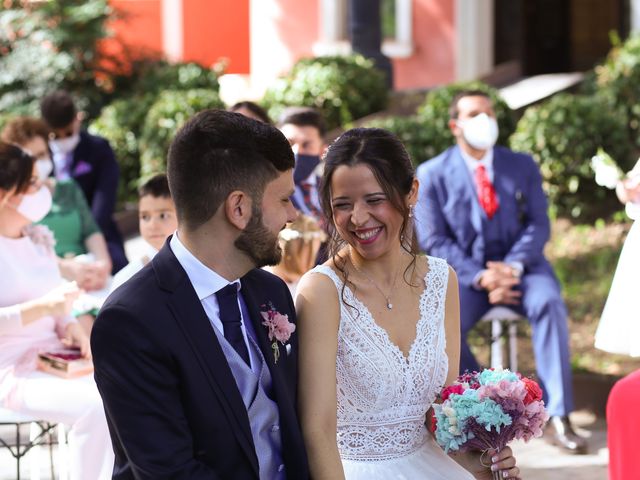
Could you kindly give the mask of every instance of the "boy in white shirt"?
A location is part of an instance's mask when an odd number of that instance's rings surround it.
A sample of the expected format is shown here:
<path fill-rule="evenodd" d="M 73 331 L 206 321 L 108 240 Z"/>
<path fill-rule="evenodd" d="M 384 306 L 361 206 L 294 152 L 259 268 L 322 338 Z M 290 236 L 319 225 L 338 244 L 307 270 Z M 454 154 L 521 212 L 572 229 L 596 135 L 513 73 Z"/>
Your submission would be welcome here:
<path fill-rule="evenodd" d="M 111 288 L 111 292 L 124 283 L 147 264 L 163 246 L 168 236 L 174 233 L 177 228 L 177 220 L 174 203 L 169 190 L 166 174 L 158 174 L 141 186 L 138 192 L 139 196 L 139 228 L 141 236 L 147 244 L 147 250 L 144 255 L 132 261 L 114 276 Z"/>

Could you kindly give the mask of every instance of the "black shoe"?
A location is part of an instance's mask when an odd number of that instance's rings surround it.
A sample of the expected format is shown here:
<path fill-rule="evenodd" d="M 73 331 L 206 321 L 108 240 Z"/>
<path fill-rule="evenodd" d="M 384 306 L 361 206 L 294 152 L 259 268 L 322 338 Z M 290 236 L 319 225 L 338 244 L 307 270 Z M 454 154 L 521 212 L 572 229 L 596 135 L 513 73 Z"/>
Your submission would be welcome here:
<path fill-rule="evenodd" d="M 554 416 L 550 418 L 547 426 L 546 437 L 551 444 L 558 446 L 569 453 L 578 454 L 587 454 L 587 444 L 585 439 L 576 434 L 571 425 L 568 416 Z"/>

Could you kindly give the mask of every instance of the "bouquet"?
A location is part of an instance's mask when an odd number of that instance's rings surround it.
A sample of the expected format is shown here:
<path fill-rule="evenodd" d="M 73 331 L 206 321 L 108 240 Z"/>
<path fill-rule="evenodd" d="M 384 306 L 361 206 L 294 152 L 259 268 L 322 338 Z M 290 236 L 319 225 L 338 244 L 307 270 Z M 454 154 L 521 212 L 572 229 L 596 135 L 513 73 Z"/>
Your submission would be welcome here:
<path fill-rule="evenodd" d="M 434 429 L 436 440 L 446 452 L 475 450 L 484 452 L 489 449 L 502 450 L 512 439 L 521 439 L 528 441 L 532 438 L 542 436 L 543 428 L 549 417 L 545 409 L 541 389 L 535 381 L 505 369 L 486 369 L 481 372 L 463 373 L 452 385 L 444 388 L 441 393 L 442 403 L 434 405 Z M 494 472 L 494 478 L 501 478 L 498 472 Z"/>
<path fill-rule="evenodd" d="M 609 189 L 615 189 L 617 184 L 624 176 L 623 172 L 609 154 L 608 154 L 601 148 L 599 148 L 595 156 L 592 157 L 591 162 L 591 167 L 595 174 L 595 181 L 599 186 L 603 186 Z"/>

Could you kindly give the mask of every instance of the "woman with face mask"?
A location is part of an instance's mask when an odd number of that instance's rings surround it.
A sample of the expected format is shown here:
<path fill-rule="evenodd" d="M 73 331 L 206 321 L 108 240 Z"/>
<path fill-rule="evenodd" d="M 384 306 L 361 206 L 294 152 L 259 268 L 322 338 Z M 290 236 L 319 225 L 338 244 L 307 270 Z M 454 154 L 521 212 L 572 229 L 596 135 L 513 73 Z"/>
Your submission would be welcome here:
<path fill-rule="evenodd" d="M 39 179 L 45 182 L 52 192 L 53 198 L 52 208 L 39 223 L 46 226 L 53 232 L 55 239 L 55 251 L 59 258 L 59 266 L 64 278 L 76 281 L 81 288 L 87 291 L 101 290 L 105 287 L 111 270 L 111 262 L 105 239 L 94 219 L 84 196 L 81 190 L 73 179 L 57 180 L 50 176 L 53 170 L 53 164 L 47 143 L 48 129 L 45 123 L 37 118 L 22 117 L 10 121 L 4 128 L 0 137 L 5 142 L 16 144 L 30 153 L 36 158 L 35 164 Z"/>
<path fill-rule="evenodd" d="M 36 365 L 38 352 L 76 346 L 83 357 L 90 358 L 89 340 L 85 332 L 70 314 L 72 304 L 79 294 L 77 285 L 64 282 L 60 275 L 53 247 L 53 237 L 46 227 L 32 224 L 47 215 L 52 203 L 50 191 L 38 177 L 38 170 L 33 158 L 17 146 L 0 142 L 0 167 L 2 182 L 0 189 L 0 326 L 0 406 L 27 415 L 53 423 L 64 423 L 69 427 L 70 471 L 72 479 L 110 479 L 113 457 L 103 406 L 92 376 L 88 375 L 73 379 L 65 379 L 38 371 Z M 16 172 L 14 186 L 4 179 L 8 167 Z"/>

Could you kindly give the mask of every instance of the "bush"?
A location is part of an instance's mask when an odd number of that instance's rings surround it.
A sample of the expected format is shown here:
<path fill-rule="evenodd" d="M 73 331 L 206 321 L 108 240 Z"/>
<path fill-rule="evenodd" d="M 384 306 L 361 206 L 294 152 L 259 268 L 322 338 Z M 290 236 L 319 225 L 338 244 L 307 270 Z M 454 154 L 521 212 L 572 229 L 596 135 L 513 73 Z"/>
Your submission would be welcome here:
<path fill-rule="evenodd" d="M 105 85 L 120 67 L 117 60 L 106 55 L 99 48 L 100 41 L 109 36 L 105 24 L 113 13 L 106 0 L 64 0 L 41 2 L 26 2 L 22 0 L 5 0 L 0 12 L 0 112 L 12 111 L 21 114 L 38 114 L 38 100 L 54 88 L 64 88 L 73 93 L 78 100 L 78 106 L 87 112 L 90 118 L 95 116 L 109 95 Z"/>
<path fill-rule="evenodd" d="M 418 109 L 417 115 L 421 123 L 428 126 L 434 132 L 430 141 L 433 151 L 437 152 L 436 155 L 456 143 L 448 125 L 450 104 L 456 94 L 464 90 L 479 90 L 488 94 L 493 103 L 499 127 L 499 137 L 497 143 L 506 146 L 509 138 L 515 129 L 515 120 L 512 111 L 496 90 L 484 83 L 477 81 L 465 82 L 455 83 L 432 90 L 427 94 L 425 101 Z M 428 160 L 430 156 L 421 159 L 420 161 Z"/>
<path fill-rule="evenodd" d="M 140 138 L 141 162 L 141 182 L 157 173 L 166 171 L 166 156 L 170 143 L 178 129 L 191 117 L 200 111 L 211 108 L 225 108 L 223 104 L 215 90 L 194 89 L 185 91 L 175 90 L 169 90 L 162 92 L 150 109 L 146 117 Z"/>
<path fill-rule="evenodd" d="M 597 93 L 612 104 L 622 106 L 628 117 L 628 125 L 630 138 L 635 147 L 640 147 L 640 88 L 637 87 L 640 83 L 640 35 L 632 35 L 622 44 L 617 37 L 613 37 L 614 45 L 603 64 L 595 67 L 595 82 L 597 86 Z"/>
<path fill-rule="evenodd" d="M 414 165 L 418 164 L 437 155 L 441 152 L 435 149 L 433 140 L 437 133 L 433 125 L 425 123 L 417 116 L 393 116 L 379 119 L 375 119 L 366 123 L 365 127 L 383 128 L 395 134 L 402 141 L 410 156 Z"/>
<path fill-rule="evenodd" d="M 90 131 L 108 139 L 114 150 L 121 168 L 121 180 L 119 194 L 119 203 L 135 200 L 135 194 L 141 174 L 141 137 L 146 118 L 154 104 L 164 90 L 181 91 L 195 89 L 205 89 L 216 94 L 219 88 L 217 71 L 205 68 L 195 63 L 186 63 L 170 64 L 164 61 L 152 60 L 134 62 L 131 78 L 118 78 L 119 82 L 128 84 L 117 84 L 116 89 L 130 92 L 103 109 L 99 118 L 91 124 Z M 151 145 L 155 145 L 152 130 L 146 136 L 146 142 Z M 223 106 L 220 102 L 216 106 Z M 160 139 L 161 143 L 167 139 Z"/>
<path fill-rule="evenodd" d="M 539 165 L 551 203 L 557 215 L 584 222 L 608 216 L 620 208 L 614 193 L 597 185 L 590 167 L 590 159 L 601 146 L 627 171 L 632 165 L 630 154 L 631 148 L 626 129 L 627 122 L 625 112 L 613 110 L 608 102 L 597 96 L 559 94 L 542 104 L 528 108 L 519 122 L 516 131 L 511 139 L 511 147 L 515 150 L 531 153 Z"/>
<path fill-rule="evenodd" d="M 276 80 L 275 84 L 266 91 L 264 102 L 272 119 L 277 119 L 285 106 L 305 106 L 317 108 L 322 112 L 329 129 L 347 125 L 357 119 L 386 108 L 388 94 L 384 74 L 375 68 L 372 61 L 359 56 L 336 56 L 302 59 L 295 64 L 289 74 L 283 78 Z"/>

